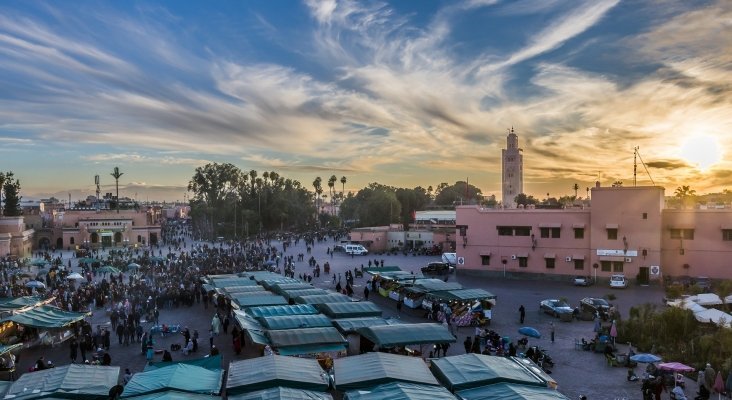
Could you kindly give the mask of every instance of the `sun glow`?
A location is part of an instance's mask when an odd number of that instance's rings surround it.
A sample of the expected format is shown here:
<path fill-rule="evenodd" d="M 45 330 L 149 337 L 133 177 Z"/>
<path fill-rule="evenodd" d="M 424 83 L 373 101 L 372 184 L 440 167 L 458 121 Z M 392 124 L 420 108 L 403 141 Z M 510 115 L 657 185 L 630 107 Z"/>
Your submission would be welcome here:
<path fill-rule="evenodd" d="M 718 138 L 707 135 L 696 135 L 687 139 L 680 145 L 679 154 L 681 158 L 691 165 L 703 171 L 709 170 L 709 168 L 722 160 L 722 150 Z"/>

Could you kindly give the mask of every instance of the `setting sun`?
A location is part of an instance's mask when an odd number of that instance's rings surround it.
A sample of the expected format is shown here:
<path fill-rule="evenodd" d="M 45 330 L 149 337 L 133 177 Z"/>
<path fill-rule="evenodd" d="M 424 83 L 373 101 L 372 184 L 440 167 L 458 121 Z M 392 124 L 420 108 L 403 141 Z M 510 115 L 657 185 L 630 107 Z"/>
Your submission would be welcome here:
<path fill-rule="evenodd" d="M 718 139 L 712 136 L 706 135 L 696 135 L 685 140 L 681 145 L 679 150 L 681 158 L 691 165 L 703 171 L 708 169 L 715 164 L 722 160 L 722 151 Z"/>

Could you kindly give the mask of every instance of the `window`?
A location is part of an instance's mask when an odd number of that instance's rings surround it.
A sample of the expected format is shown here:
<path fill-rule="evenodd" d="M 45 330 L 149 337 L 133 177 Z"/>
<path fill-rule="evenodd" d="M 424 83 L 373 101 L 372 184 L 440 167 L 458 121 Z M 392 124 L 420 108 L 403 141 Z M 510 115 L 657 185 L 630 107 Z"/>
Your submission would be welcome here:
<path fill-rule="evenodd" d="M 694 238 L 694 229 L 670 229 L 670 235 L 671 239 L 682 239 L 693 240 Z"/>
<path fill-rule="evenodd" d="M 612 265 L 610 261 L 601 261 L 601 271 L 606 272 L 607 272 L 611 271 L 611 267 Z"/>
<path fill-rule="evenodd" d="M 577 270 L 583 270 L 584 268 L 584 260 L 576 259 L 574 261 L 574 269 Z"/>
<path fill-rule="evenodd" d="M 76 244 L 75 243 L 75 239 L 74 237 L 70 237 L 69 242 L 72 245 Z"/>
<path fill-rule="evenodd" d="M 618 230 L 619 229 L 613 228 L 608 228 L 607 231 L 607 236 L 608 240 L 617 240 Z"/>
<path fill-rule="evenodd" d="M 543 238 L 560 238 L 560 233 L 561 229 L 557 227 L 553 228 L 543 227 L 544 228 L 540 228 L 540 236 Z"/>
<path fill-rule="evenodd" d="M 500 236 L 531 236 L 531 226 L 497 226 L 498 234 Z"/>
<path fill-rule="evenodd" d="M 722 232 L 722 240 L 725 241 L 732 241 L 732 229 L 723 229 Z"/>
<path fill-rule="evenodd" d="M 497 228 L 498 230 L 498 235 L 501 236 L 513 236 L 513 227 L 498 226 Z"/>
<path fill-rule="evenodd" d="M 556 259 L 554 258 L 545 258 L 545 265 L 547 269 L 554 269 L 556 264 Z"/>
<path fill-rule="evenodd" d="M 515 227 L 515 236 L 530 236 L 531 234 L 531 226 L 519 226 Z"/>
<path fill-rule="evenodd" d="M 486 265 L 484 266 L 490 265 L 490 256 L 488 255 L 481 255 L 481 265 Z"/>
<path fill-rule="evenodd" d="M 519 267 L 525 268 L 528 267 L 528 258 L 526 257 L 518 257 L 519 265 Z"/>
<path fill-rule="evenodd" d="M 642 213 L 642 219 L 645 219 L 643 220 L 647 219 L 648 215 L 647 213 Z"/>
<path fill-rule="evenodd" d="M 574 228 L 574 235 L 575 239 L 583 239 L 584 237 L 584 228 Z"/>
<path fill-rule="evenodd" d="M 612 264 L 613 272 L 615 272 L 622 273 L 624 264 L 622 261 L 613 261 Z"/>
<path fill-rule="evenodd" d="M 548 228 L 540 228 L 540 237 L 543 238 L 549 238 L 550 236 L 550 229 Z"/>

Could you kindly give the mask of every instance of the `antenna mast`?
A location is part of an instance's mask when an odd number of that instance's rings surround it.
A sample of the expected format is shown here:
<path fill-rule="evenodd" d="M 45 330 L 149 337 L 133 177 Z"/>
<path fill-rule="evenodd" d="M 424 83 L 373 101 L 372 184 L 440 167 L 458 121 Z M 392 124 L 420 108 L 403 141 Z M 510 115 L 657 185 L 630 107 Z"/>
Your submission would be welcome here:
<path fill-rule="evenodd" d="M 654 185 L 655 187 L 655 183 L 650 173 L 639 152 L 639 147 L 635 147 L 635 151 L 634 160 L 636 156 L 641 162 L 653 186 Z M 634 185 L 635 183 L 635 179 L 636 171 L 635 173 L 636 166 L 635 161 L 634 162 Z"/>
<path fill-rule="evenodd" d="M 639 147 L 637 146 L 635 147 L 634 148 L 634 160 L 633 171 L 634 183 L 634 187 L 637 186 L 637 161 L 638 151 Z"/>

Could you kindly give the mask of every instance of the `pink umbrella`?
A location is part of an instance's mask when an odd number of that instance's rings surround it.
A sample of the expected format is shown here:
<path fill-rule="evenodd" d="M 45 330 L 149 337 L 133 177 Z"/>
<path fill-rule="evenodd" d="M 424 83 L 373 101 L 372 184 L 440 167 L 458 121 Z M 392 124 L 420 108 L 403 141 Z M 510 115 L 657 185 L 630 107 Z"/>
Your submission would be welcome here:
<path fill-rule="evenodd" d="M 615 339 L 617 336 L 617 330 L 616 325 L 614 320 L 613 320 L 610 331 L 610 335 L 612 339 L 613 343 L 615 343 Z"/>
<path fill-rule="evenodd" d="M 724 382 L 722 376 L 721 371 L 718 371 L 715 380 L 713 387 L 713 390 L 718 393 L 718 399 L 721 399 L 721 393 L 724 392 L 725 388 Z"/>
<path fill-rule="evenodd" d="M 669 362 L 665 363 L 661 363 L 656 366 L 661 370 L 665 370 L 675 372 L 694 372 L 695 370 L 694 368 L 678 362 Z"/>

